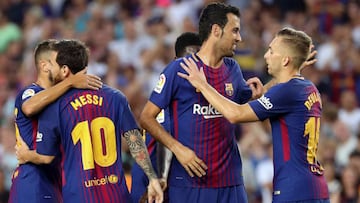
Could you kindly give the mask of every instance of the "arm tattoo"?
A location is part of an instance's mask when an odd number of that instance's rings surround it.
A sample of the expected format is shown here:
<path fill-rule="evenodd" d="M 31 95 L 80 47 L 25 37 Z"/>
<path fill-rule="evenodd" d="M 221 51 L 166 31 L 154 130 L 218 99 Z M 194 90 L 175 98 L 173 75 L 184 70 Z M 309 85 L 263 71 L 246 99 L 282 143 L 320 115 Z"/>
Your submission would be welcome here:
<path fill-rule="evenodd" d="M 152 178 L 157 178 L 157 176 L 152 166 L 147 149 L 147 148 L 143 140 L 140 131 L 137 129 L 133 129 L 135 130 L 130 130 L 124 133 L 124 137 L 126 141 L 132 156 L 139 165 L 143 170 L 150 180 Z"/>

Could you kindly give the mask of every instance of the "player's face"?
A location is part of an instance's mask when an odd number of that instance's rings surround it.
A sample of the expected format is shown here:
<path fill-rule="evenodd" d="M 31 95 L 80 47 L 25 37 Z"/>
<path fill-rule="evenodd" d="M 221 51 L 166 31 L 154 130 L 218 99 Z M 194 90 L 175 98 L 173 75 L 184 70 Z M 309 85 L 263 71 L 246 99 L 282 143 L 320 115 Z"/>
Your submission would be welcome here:
<path fill-rule="evenodd" d="M 61 68 L 57 62 L 56 63 L 57 52 L 52 52 L 50 53 L 49 62 L 49 68 L 48 79 L 53 83 L 51 84 L 55 84 L 63 80 L 64 78 L 62 76 L 61 72 Z"/>
<path fill-rule="evenodd" d="M 275 37 L 271 43 L 270 42 L 269 48 L 266 53 L 265 52 L 264 58 L 266 62 L 268 70 L 268 73 L 273 76 L 277 76 L 281 69 L 281 64 L 283 57 L 281 50 L 284 49 L 279 45 L 281 45 L 280 40 L 278 37 Z"/>
<path fill-rule="evenodd" d="M 219 46 L 220 50 L 224 53 L 222 55 L 226 57 L 232 57 L 235 53 L 236 48 L 238 43 L 242 41 L 242 39 L 240 33 L 240 18 L 233 14 L 229 13 L 230 14 L 227 14 L 228 21 L 222 31 L 222 34 L 219 41 Z"/>

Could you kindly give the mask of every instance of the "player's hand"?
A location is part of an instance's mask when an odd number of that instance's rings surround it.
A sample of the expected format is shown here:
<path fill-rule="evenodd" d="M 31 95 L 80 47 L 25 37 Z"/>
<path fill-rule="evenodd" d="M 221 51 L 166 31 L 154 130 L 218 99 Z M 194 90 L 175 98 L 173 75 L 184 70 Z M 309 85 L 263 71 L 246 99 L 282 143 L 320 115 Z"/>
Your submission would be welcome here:
<path fill-rule="evenodd" d="M 264 87 L 262 83 L 258 77 L 254 77 L 249 79 L 246 81 L 247 86 L 248 84 L 252 91 L 252 99 L 256 99 L 261 97 L 264 93 Z"/>
<path fill-rule="evenodd" d="M 198 58 L 197 60 L 196 52 L 191 54 L 193 59 L 196 61 L 194 62 L 199 62 Z"/>
<path fill-rule="evenodd" d="M 163 201 L 163 191 L 161 187 L 159 179 L 154 179 L 154 178 L 150 180 L 149 183 L 147 190 L 148 190 L 148 202 L 151 203 L 155 201 L 155 203 L 162 203 Z"/>
<path fill-rule="evenodd" d="M 161 187 L 163 191 L 165 191 L 167 187 L 167 180 L 164 178 L 160 178 L 159 181 Z"/>
<path fill-rule="evenodd" d="M 147 203 L 148 201 L 148 189 L 146 189 L 146 190 L 140 198 L 139 203 Z M 167 183 L 166 179 L 162 178 L 160 180 L 159 178 L 160 185 L 162 190 L 165 191 L 167 187 Z"/>
<path fill-rule="evenodd" d="M 205 75 L 202 66 L 200 69 L 198 68 L 196 63 L 195 62 L 192 58 L 188 58 L 188 60 L 185 56 L 183 59 L 184 63 L 182 62 L 180 63 L 181 67 L 185 70 L 187 74 L 185 74 L 180 72 L 176 73 L 181 77 L 188 80 L 196 89 L 201 89 L 201 87 L 207 83 L 206 77 Z"/>
<path fill-rule="evenodd" d="M 16 149 L 15 153 L 18 160 L 19 164 L 25 164 L 27 162 L 26 157 L 25 155 L 28 150 L 29 152 L 29 147 L 27 145 L 21 137 L 22 136 L 17 136 L 17 144 L 15 146 L 15 151 Z"/>
<path fill-rule="evenodd" d="M 317 52 L 318 51 L 314 50 L 314 46 L 313 43 L 310 47 L 310 54 L 308 56 L 306 61 L 301 65 L 300 70 L 308 66 L 310 66 L 314 64 L 317 60 L 315 57 L 317 53 Z"/>
<path fill-rule="evenodd" d="M 84 69 L 76 74 L 69 77 L 68 79 L 70 80 L 72 87 L 80 89 L 86 89 L 97 90 L 101 88 L 103 84 L 100 77 L 93 75 L 86 74 L 86 69 Z"/>
<path fill-rule="evenodd" d="M 191 177 L 194 177 L 194 174 L 199 177 L 206 175 L 206 170 L 208 169 L 206 165 L 203 160 L 200 159 L 194 152 L 194 151 L 185 146 L 181 145 L 179 145 L 174 152 L 175 156 Z"/>

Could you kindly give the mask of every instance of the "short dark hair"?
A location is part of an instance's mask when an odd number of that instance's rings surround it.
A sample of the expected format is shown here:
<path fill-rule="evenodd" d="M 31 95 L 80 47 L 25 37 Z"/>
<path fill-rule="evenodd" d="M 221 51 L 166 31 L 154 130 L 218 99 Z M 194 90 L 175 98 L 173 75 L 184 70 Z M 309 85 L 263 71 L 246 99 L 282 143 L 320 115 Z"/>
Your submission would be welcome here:
<path fill-rule="evenodd" d="M 281 37 L 281 41 L 286 44 L 290 51 L 294 54 L 293 59 L 293 65 L 298 68 L 302 67 L 301 66 L 306 60 L 310 52 L 310 47 L 312 43 L 312 39 L 305 32 L 293 29 L 293 28 L 286 27 L 282 29 L 276 34 L 277 37 Z"/>
<path fill-rule="evenodd" d="M 199 37 L 200 36 L 196 33 L 190 32 L 186 32 L 182 34 L 176 39 L 175 46 L 175 53 L 176 57 L 181 57 L 185 55 L 186 51 L 186 47 L 191 46 L 201 46 L 201 43 Z"/>
<path fill-rule="evenodd" d="M 47 52 L 52 51 L 56 51 L 53 45 L 58 41 L 54 39 L 46 39 L 48 40 L 41 41 L 36 47 L 34 52 L 34 56 L 36 67 L 37 68 L 42 55 Z"/>
<path fill-rule="evenodd" d="M 72 39 L 63 39 L 54 44 L 55 49 L 58 53 L 57 55 L 56 62 L 61 66 L 65 65 L 69 67 L 70 71 L 74 74 L 82 70 L 88 65 L 89 55 L 89 50 L 87 46 L 82 42 L 80 40 Z"/>
<path fill-rule="evenodd" d="M 212 26 L 215 24 L 219 25 L 222 28 L 224 28 L 228 21 L 227 16 L 228 13 L 231 13 L 239 17 L 240 17 L 240 12 L 238 8 L 233 6 L 222 3 L 211 3 L 206 6 L 202 11 L 200 16 L 199 25 L 199 37 L 202 43 L 207 40 L 211 31 Z"/>

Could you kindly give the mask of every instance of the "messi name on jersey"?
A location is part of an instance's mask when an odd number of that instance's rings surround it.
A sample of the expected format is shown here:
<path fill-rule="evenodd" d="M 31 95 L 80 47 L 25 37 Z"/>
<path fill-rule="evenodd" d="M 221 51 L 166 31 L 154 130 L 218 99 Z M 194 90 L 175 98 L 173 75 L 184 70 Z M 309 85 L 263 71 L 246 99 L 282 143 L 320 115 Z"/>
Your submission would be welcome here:
<path fill-rule="evenodd" d="M 88 94 L 84 94 L 86 95 L 82 95 L 72 101 L 71 102 L 72 108 L 73 106 L 74 110 L 78 110 L 79 107 L 82 107 L 88 104 L 96 105 L 101 106 L 102 106 L 103 102 L 103 97 L 96 95 Z"/>

